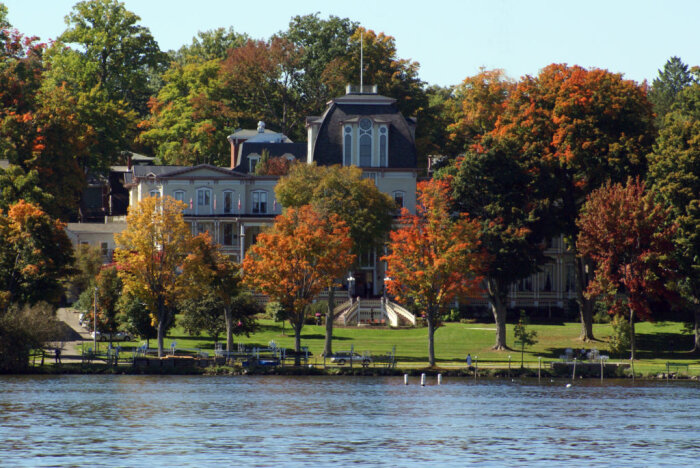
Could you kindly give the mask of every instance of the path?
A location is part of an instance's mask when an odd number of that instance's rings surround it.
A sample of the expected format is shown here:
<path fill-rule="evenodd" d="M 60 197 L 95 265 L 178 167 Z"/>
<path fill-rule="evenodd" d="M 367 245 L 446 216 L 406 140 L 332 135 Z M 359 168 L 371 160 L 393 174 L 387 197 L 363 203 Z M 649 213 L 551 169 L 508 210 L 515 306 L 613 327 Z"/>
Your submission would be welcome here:
<path fill-rule="evenodd" d="M 81 312 L 71 308 L 59 308 L 57 311 L 57 319 L 65 323 L 70 329 L 64 334 L 65 340 L 55 343 L 59 346 L 62 346 L 62 354 L 61 358 L 62 362 L 81 362 L 81 346 L 84 341 L 92 341 L 91 334 L 79 324 L 79 317 Z"/>

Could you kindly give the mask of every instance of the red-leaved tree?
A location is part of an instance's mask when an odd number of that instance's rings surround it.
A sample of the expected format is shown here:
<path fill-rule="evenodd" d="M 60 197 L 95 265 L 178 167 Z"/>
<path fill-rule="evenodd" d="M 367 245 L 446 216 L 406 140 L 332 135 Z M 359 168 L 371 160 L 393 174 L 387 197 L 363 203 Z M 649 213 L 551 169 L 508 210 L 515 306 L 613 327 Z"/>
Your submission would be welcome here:
<path fill-rule="evenodd" d="M 479 223 L 463 215 L 457 219 L 452 219 L 449 208 L 451 201 L 448 185 L 445 181 L 433 180 L 418 184 L 418 200 L 417 215 L 412 215 L 404 208 L 399 222 L 400 228 L 390 233 L 390 254 L 382 257 L 388 264 L 387 290 L 400 301 L 413 303 L 417 309 L 424 311 L 428 326 L 429 352 L 429 365 L 435 367 L 434 333 L 439 324 L 440 313 L 457 298 L 480 293 L 479 285 L 483 279 L 480 273 L 486 259 L 479 242 Z"/>
<path fill-rule="evenodd" d="M 631 359 L 635 359 L 635 342 L 634 323 L 636 318 L 644 320 L 652 317 L 653 313 L 650 306 L 652 300 L 671 296 L 665 284 L 673 275 L 672 253 L 674 246 L 672 240 L 677 227 L 670 222 L 670 211 L 654 201 L 652 194 L 645 191 L 645 184 L 639 179 L 629 178 L 626 185 L 608 183 L 588 196 L 577 223 L 579 231 L 577 246 L 580 252 L 592 259 L 596 266 L 595 277 L 587 288 L 586 295 L 589 299 L 600 298 L 606 301 L 612 312 L 629 314 L 630 326 Z"/>

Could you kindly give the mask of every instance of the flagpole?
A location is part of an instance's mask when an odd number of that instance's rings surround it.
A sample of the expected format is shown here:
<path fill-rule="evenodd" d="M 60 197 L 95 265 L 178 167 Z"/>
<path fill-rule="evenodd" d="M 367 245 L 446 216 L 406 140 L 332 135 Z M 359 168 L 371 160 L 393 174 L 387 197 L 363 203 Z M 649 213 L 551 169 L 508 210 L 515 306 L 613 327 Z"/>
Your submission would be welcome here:
<path fill-rule="evenodd" d="M 364 32 L 365 31 L 361 30 L 361 51 L 360 72 L 360 93 L 364 92 L 363 91 L 363 38 Z"/>

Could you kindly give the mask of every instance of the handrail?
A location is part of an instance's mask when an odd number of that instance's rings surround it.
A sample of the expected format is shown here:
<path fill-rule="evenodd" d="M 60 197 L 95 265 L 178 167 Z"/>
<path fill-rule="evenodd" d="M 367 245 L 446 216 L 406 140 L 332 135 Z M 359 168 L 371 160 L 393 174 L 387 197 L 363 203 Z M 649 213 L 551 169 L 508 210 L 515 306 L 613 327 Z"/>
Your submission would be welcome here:
<path fill-rule="evenodd" d="M 387 299 L 387 310 L 391 310 L 398 315 L 402 316 L 404 318 L 409 321 L 412 325 L 416 325 L 416 319 L 414 315 L 410 312 L 401 306 Z"/>
<path fill-rule="evenodd" d="M 359 307 L 359 301 L 355 301 L 351 307 L 345 312 L 343 314 L 341 317 L 344 325 L 347 325 L 350 320 L 358 313 Z"/>

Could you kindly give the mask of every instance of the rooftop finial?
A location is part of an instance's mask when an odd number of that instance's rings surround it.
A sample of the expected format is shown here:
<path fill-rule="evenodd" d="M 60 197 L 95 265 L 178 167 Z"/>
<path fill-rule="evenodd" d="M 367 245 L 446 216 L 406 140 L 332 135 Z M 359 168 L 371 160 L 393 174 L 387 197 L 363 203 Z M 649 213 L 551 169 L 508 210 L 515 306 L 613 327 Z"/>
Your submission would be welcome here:
<path fill-rule="evenodd" d="M 257 125 L 257 132 L 260 133 L 264 133 L 265 131 L 265 125 L 264 121 L 259 121 Z"/>

